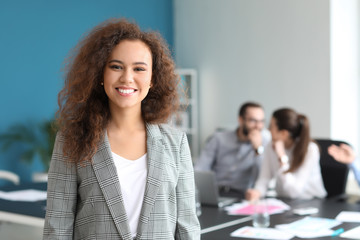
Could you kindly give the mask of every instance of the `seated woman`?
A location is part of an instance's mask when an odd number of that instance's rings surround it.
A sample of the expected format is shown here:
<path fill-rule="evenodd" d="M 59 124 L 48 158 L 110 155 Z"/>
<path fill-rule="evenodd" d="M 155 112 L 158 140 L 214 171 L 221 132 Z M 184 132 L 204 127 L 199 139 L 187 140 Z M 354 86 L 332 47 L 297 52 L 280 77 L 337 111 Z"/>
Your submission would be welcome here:
<path fill-rule="evenodd" d="M 256 182 L 254 189 L 247 190 L 246 195 L 246 200 L 255 200 L 265 196 L 267 190 L 268 184 L 271 179 L 275 178 L 276 184 L 275 190 L 278 197 L 306 199 L 310 199 L 315 197 L 322 198 L 327 194 L 323 184 L 319 162 L 320 156 L 318 147 L 310 138 L 310 133 L 309 122 L 306 116 L 296 113 L 293 109 L 284 108 L 278 110 L 273 113 L 270 125 L 270 131 L 272 135 L 272 143 L 267 145 L 265 149 L 264 156 L 259 176 Z"/>

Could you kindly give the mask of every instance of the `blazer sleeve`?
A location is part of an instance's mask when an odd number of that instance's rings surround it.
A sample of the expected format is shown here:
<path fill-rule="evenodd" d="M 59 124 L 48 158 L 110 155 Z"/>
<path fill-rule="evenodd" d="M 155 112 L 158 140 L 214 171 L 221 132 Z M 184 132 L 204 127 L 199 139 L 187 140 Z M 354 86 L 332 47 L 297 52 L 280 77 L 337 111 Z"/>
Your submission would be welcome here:
<path fill-rule="evenodd" d="M 47 200 L 45 223 L 44 228 L 43 239 L 60 239 L 62 240 L 73 239 L 74 217 L 75 217 L 77 197 L 77 181 L 76 168 L 75 164 L 69 164 L 63 154 L 63 144 L 64 138 L 59 134 L 57 134 L 49 170 L 48 175 Z"/>
<path fill-rule="evenodd" d="M 191 157 L 190 151 L 186 135 L 184 133 L 183 135 L 180 148 L 180 153 L 179 174 L 178 181 L 176 189 L 177 201 L 177 216 L 178 214 L 175 236 L 176 239 L 184 239 L 189 240 L 196 239 L 200 239 L 200 225 L 196 214 L 195 201 L 195 188 L 193 167 Z"/>

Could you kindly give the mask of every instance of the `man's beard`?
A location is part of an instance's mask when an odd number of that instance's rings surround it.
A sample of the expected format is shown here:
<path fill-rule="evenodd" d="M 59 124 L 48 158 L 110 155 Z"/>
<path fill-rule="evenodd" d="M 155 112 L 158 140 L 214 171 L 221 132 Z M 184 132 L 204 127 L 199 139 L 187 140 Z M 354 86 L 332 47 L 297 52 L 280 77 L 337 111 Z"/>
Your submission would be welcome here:
<path fill-rule="evenodd" d="M 244 125 L 242 128 L 242 133 L 243 131 L 244 136 L 248 136 L 249 132 L 248 128 Z"/>

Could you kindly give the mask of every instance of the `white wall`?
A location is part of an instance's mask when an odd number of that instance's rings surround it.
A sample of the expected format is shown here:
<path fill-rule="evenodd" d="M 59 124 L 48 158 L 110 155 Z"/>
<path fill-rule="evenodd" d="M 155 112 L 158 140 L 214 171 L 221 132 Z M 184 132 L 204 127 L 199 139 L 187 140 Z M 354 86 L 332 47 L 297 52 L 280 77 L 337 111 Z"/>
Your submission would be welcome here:
<path fill-rule="evenodd" d="M 360 52 L 359 44 L 360 42 L 359 30 L 360 22 L 359 16 L 360 10 L 360 5 L 358 0 L 331 0 L 330 16 L 331 62 L 331 137 L 335 139 L 345 140 L 353 146 L 357 153 L 359 153 L 360 122 L 359 111 L 359 103 L 360 83 L 359 85 L 360 74 L 359 70 L 360 62 L 359 58 Z M 348 178 L 347 193 L 360 194 L 359 186 L 355 179 L 351 171 Z"/>
<path fill-rule="evenodd" d="M 265 108 L 268 118 L 273 110 L 284 106 L 288 106 L 306 114 L 310 118 L 312 125 L 312 136 L 317 137 L 330 137 L 330 61 L 329 0 L 274 0 L 270 1 L 254 0 L 174 0 L 175 47 L 176 61 L 179 67 L 194 68 L 198 70 L 199 82 L 199 94 L 200 134 L 201 146 L 208 136 L 218 127 L 237 127 L 237 112 L 241 103 L 248 100 L 254 100 L 260 102 Z"/>
<path fill-rule="evenodd" d="M 359 68 L 360 64 L 359 57 L 359 45 L 360 41 L 359 32 L 359 19 L 360 5 L 358 0 L 331 0 L 331 51 L 331 138 L 344 140 L 353 145 L 356 150 L 358 150 L 359 144 L 359 127 L 360 123 L 359 112 L 359 81 L 360 77 Z"/>

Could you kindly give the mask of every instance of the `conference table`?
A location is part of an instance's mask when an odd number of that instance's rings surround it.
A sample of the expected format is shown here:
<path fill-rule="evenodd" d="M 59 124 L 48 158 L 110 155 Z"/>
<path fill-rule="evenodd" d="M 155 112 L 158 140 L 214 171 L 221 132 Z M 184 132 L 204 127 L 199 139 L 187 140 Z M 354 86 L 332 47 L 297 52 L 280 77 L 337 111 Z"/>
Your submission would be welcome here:
<path fill-rule="evenodd" d="M 230 233 L 242 227 L 252 225 L 252 221 L 251 216 L 238 216 L 228 215 L 226 211 L 222 208 L 207 206 L 202 206 L 202 213 L 199 217 L 202 231 L 201 240 L 208 240 L 247 239 L 230 237 Z M 11 201 L 0 199 L 0 221 L 7 221 L 39 227 L 43 226 L 45 214 L 46 201 L 29 202 Z M 318 214 L 312 214 L 313 217 L 321 217 L 334 219 L 341 211 L 356 211 L 360 212 L 360 196 L 342 196 L 329 199 L 297 200 L 280 199 L 292 208 L 315 207 L 319 209 Z M 303 216 L 294 215 L 291 210 L 280 214 L 270 215 L 270 228 L 278 224 L 287 224 L 305 217 Z M 16 186 L 4 187 L 0 188 L 1 191 L 9 191 L 31 189 L 46 190 L 47 183 L 32 183 L 28 184 L 23 184 Z M 360 226 L 360 223 L 353 223 L 345 222 L 335 228 L 342 228 L 346 231 L 355 227 Z M 315 239 L 346 239 L 337 237 L 323 237 Z M 291 239 L 302 239 L 295 237 Z"/>
<path fill-rule="evenodd" d="M 231 237 L 230 233 L 244 226 L 252 226 L 252 220 L 251 216 L 238 216 L 228 215 L 224 209 L 215 207 L 206 206 L 202 206 L 202 213 L 199 218 L 201 224 L 202 234 L 202 239 L 204 240 L 251 239 L 253 238 L 239 238 Z M 360 212 L 360 196 L 350 196 L 344 195 L 344 196 L 327 199 L 297 200 L 281 199 L 284 202 L 289 205 L 292 209 L 310 207 L 315 207 L 319 209 L 319 213 L 310 215 L 310 216 L 334 219 L 342 211 L 353 211 Z M 305 217 L 303 216 L 296 215 L 290 210 L 283 213 L 270 215 L 270 228 L 274 228 L 274 225 L 290 223 Z M 356 223 L 345 222 L 333 228 L 336 229 L 342 228 L 346 231 L 356 227 L 360 226 L 360 222 Z M 346 239 L 338 236 L 334 237 L 329 236 L 327 237 L 319 237 L 313 239 Z M 291 239 L 304 239 L 302 238 L 295 237 Z"/>

